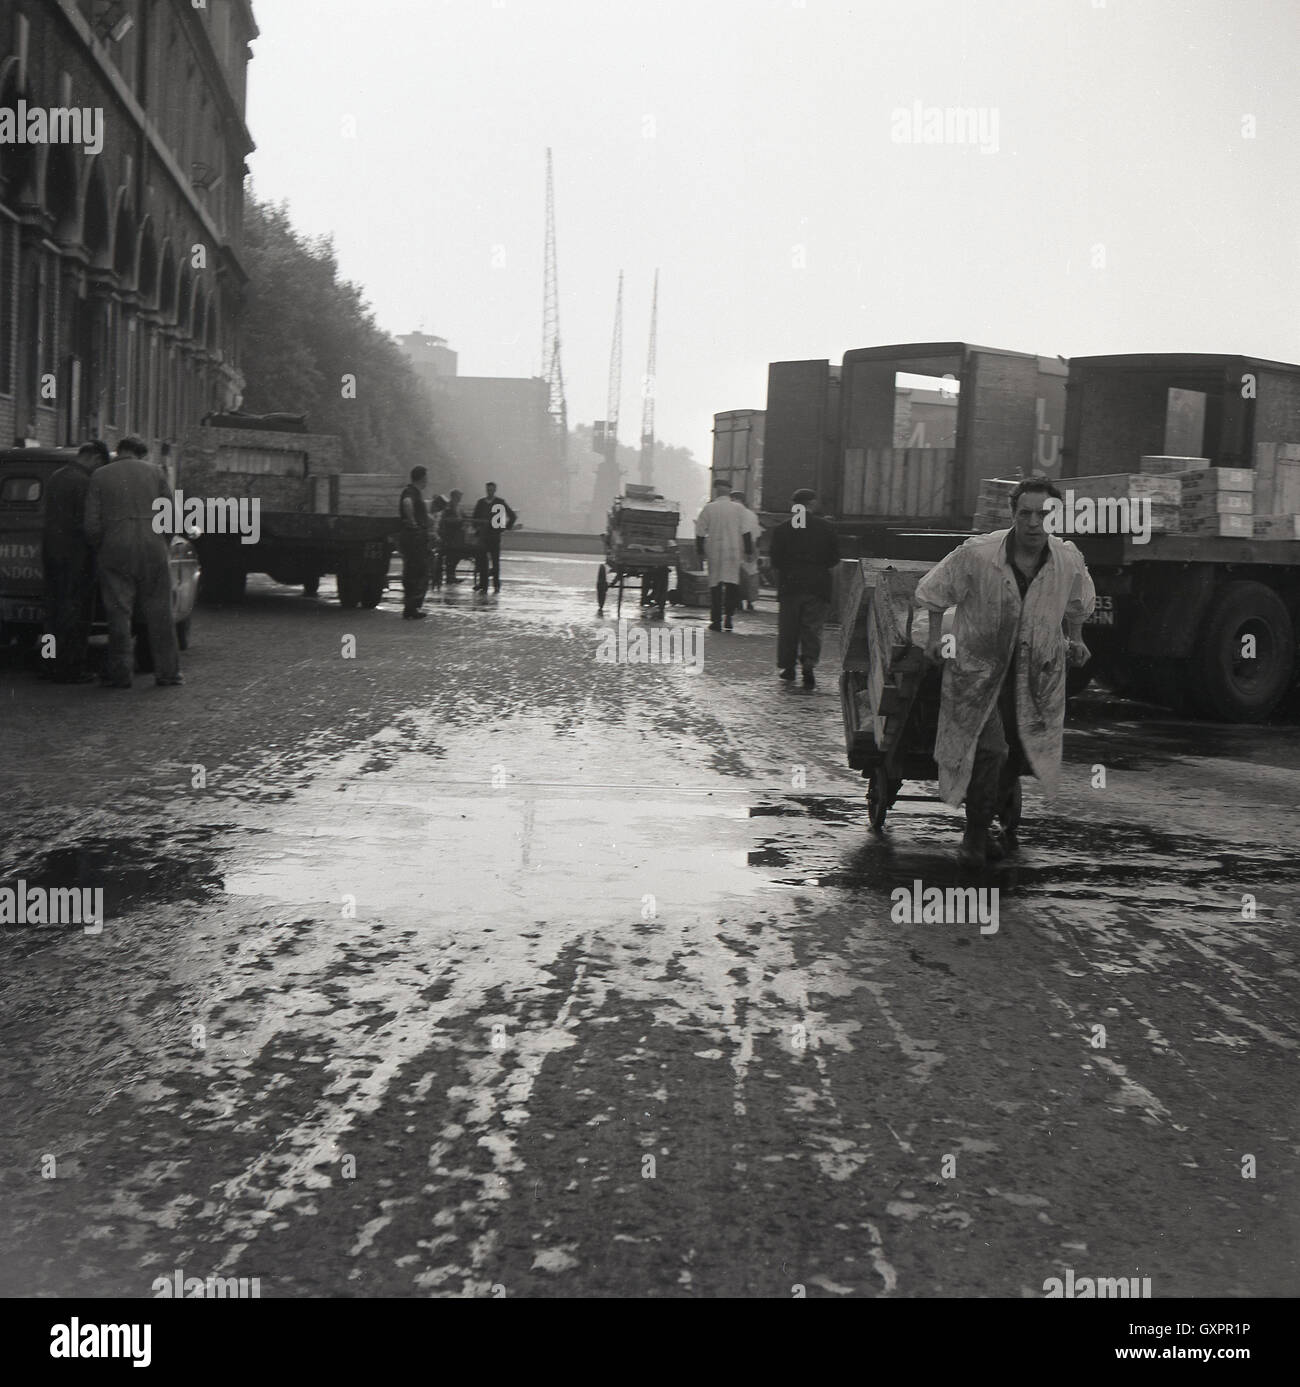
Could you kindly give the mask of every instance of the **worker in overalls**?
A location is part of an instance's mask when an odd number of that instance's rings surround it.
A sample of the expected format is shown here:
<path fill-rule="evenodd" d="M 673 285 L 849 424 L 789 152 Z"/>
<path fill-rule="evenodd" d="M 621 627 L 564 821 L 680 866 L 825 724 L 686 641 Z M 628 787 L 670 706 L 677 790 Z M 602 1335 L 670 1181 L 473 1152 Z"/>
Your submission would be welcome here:
<path fill-rule="evenodd" d="M 88 540 L 96 547 L 99 581 L 109 627 L 108 662 L 100 682 L 111 688 L 132 688 L 132 624 L 134 613 L 139 609 L 147 624 L 158 687 L 183 685 L 172 609 L 168 536 L 155 526 L 154 502 L 161 498 L 175 504 L 163 469 L 148 461 L 148 445 L 130 436 L 120 442 L 115 459 L 93 472 L 87 493 L 85 530 Z"/>
<path fill-rule="evenodd" d="M 429 517 L 423 494 L 427 478 L 427 468 L 417 465 L 410 473 L 410 482 L 401 493 L 399 511 L 402 525 L 399 541 L 403 562 L 404 620 L 424 619 L 427 615 L 422 609 L 429 582 Z"/>
<path fill-rule="evenodd" d="M 86 501 L 93 472 L 111 460 L 107 446 L 98 439 L 80 447 L 76 460 L 56 470 L 46 485 L 42 553 L 48 625 L 55 642 L 47 677 L 55 682 L 74 684 L 93 683 L 95 676 L 86 669 L 95 593 L 95 554 L 85 534 Z"/>

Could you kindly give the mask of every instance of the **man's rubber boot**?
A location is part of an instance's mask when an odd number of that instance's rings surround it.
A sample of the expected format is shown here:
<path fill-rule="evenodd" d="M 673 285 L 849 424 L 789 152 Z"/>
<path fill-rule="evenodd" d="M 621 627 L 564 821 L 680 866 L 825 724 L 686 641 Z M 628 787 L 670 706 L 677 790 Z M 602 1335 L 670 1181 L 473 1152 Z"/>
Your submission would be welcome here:
<path fill-rule="evenodd" d="M 988 837 L 987 828 L 968 826 L 964 834 L 958 853 L 959 861 L 963 866 L 974 869 L 982 869 L 986 864 L 986 857 Z"/>

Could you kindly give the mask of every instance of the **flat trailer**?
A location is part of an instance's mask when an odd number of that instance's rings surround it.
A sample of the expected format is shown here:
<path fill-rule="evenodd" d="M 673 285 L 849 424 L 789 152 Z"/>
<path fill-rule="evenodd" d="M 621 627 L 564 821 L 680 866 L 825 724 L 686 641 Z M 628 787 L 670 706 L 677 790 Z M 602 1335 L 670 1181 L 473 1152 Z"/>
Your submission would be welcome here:
<path fill-rule="evenodd" d="M 1296 637 L 1300 624 L 1300 405 L 1300 366 L 1256 358 L 1207 354 L 1140 354 L 1073 358 L 1069 367 L 1062 474 L 1057 483 L 1063 493 L 1090 477 L 1139 473 L 1162 457 L 1192 457 L 1242 485 L 1234 494 L 1247 507 L 1238 538 L 1203 531 L 1226 528 L 1188 510 L 1189 471 L 1181 471 L 1180 533 L 1152 534 L 1146 544 L 1126 535 L 1068 535 L 1084 554 L 1098 592 L 1098 606 L 1084 636 L 1094 656 L 1089 668 L 1118 693 L 1223 722 L 1256 722 L 1271 716 L 1293 689 L 1300 669 Z M 1202 484 L 1195 492 L 1201 502 L 1214 493 Z"/>
<path fill-rule="evenodd" d="M 246 543 L 242 534 L 202 532 L 193 537 L 202 565 L 200 601 L 227 605 L 243 600 L 248 573 L 265 573 L 279 583 L 302 587 L 307 596 L 315 596 L 322 575 L 335 574 L 341 606 L 375 608 L 383 598 L 400 525 L 397 506 L 400 487 L 390 490 L 390 516 L 347 512 L 340 503 L 341 441 L 335 436 L 306 433 L 300 416 L 228 416 L 211 417 L 206 425 L 189 430 L 176 462 L 176 483 L 185 496 L 208 500 L 257 502 L 260 526 L 256 542 Z"/>

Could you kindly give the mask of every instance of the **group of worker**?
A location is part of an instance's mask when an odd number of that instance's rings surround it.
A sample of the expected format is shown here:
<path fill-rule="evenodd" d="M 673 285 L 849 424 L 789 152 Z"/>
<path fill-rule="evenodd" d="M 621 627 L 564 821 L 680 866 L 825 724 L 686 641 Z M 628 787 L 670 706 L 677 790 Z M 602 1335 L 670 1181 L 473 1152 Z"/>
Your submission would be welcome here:
<path fill-rule="evenodd" d="M 168 537 L 154 529 L 154 501 L 172 496 L 163 468 L 150 461 L 148 445 L 137 437 L 124 437 L 112 456 L 106 444 L 97 440 L 82 444 L 75 459 L 54 472 L 47 485 L 42 549 L 49 627 L 53 642 L 44 676 L 58 683 L 89 684 L 97 681 L 89 666 L 89 644 L 96 584 L 102 597 L 109 633 L 107 660 L 97 682 L 111 689 L 130 689 L 133 685 L 132 623 L 137 611 L 147 627 L 156 685 L 168 688 L 184 684 L 172 611 Z"/>
<path fill-rule="evenodd" d="M 454 489 L 446 495 L 437 494 L 427 504 L 424 498 L 428 475 L 426 467 L 416 466 L 410 472 L 410 483 L 402 490 L 399 501 L 400 530 L 399 545 L 403 562 L 403 620 L 425 619 L 423 604 L 430 588 L 461 583 L 456 571 L 462 558 L 472 556 L 475 563 L 474 592 L 501 592 L 500 563 L 501 535 L 517 525 L 518 515 L 498 493 L 496 484 L 490 481 L 467 517 L 463 509 L 463 492 Z M 467 544 L 467 527 L 474 538 L 473 544 Z"/>
<path fill-rule="evenodd" d="M 791 517 L 773 529 L 769 558 L 777 579 L 778 597 L 777 665 L 782 681 L 793 682 L 799 665 L 805 690 L 816 688 L 815 669 L 820 659 L 822 632 L 831 608 L 833 572 L 841 560 L 835 528 L 821 515 L 818 496 L 812 489 L 800 489 L 792 498 Z M 704 506 L 696 520 L 696 549 L 699 560 L 707 566 L 711 600 L 710 631 L 734 631 L 734 616 L 743 601 L 751 611 L 758 592 L 758 543 L 762 528 L 758 517 L 745 503 L 744 492 L 732 490 L 728 481 L 719 478 L 714 485 L 714 499 Z"/>

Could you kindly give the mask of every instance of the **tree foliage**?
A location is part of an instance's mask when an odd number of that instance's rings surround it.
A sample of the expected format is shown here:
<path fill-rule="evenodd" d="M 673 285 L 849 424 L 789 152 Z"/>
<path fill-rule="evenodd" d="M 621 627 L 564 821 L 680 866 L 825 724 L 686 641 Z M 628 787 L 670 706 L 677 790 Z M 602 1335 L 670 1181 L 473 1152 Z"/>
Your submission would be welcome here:
<path fill-rule="evenodd" d="M 433 402 L 394 339 L 379 328 L 359 286 L 341 279 L 331 238 L 306 238 L 292 226 L 287 204 L 262 203 L 250 193 L 245 199 L 244 262 L 250 278 L 243 320 L 241 367 L 247 381 L 242 409 L 254 413 L 306 413 L 311 431 L 341 435 L 345 469 L 356 472 L 403 472 L 420 462 L 429 467 L 431 483 L 439 490 L 451 472 L 437 440 Z M 344 378 L 355 377 L 355 398 L 349 398 Z"/>

